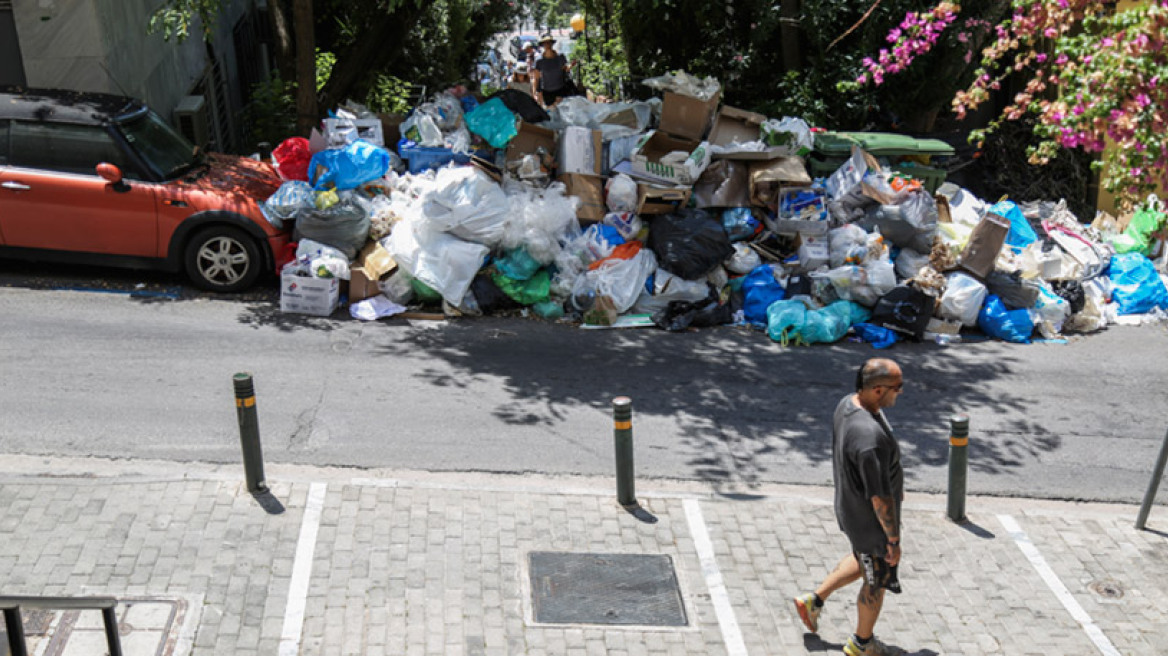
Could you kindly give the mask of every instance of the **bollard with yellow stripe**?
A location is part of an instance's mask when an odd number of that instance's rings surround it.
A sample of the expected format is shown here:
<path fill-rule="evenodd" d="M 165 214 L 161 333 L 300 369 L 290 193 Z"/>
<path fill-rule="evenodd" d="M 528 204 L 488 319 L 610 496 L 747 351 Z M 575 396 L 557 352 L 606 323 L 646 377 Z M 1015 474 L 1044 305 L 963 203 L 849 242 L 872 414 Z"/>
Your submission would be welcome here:
<path fill-rule="evenodd" d="M 961 413 L 950 417 L 949 456 L 949 477 L 947 515 L 950 520 L 959 523 L 966 522 L 965 509 L 966 483 L 967 479 L 969 422 L 968 414 Z"/>
<path fill-rule="evenodd" d="M 637 505 L 635 492 L 631 401 L 629 397 L 621 396 L 613 399 L 614 435 L 618 503 L 627 508 Z"/>
<path fill-rule="evenodd" d="M 261 494 L 268 491 L 265 479 L 256 408 L 256 401 L 252 376 L 247 373 L 236 373 L 233 378 L 245 475 L 248 489 L 252 494 Z"/>

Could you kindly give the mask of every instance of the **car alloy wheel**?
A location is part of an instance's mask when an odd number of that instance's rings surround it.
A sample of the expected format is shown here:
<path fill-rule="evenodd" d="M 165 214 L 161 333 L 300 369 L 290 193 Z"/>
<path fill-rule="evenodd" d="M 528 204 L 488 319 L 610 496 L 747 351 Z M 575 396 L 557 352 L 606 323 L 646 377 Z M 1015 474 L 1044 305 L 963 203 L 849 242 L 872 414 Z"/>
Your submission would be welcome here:
<path fill-rule="evenodd" d="M 197 234 L 188 245 L 186 262 L 188 274 L 197 286 L 211 291 L 228 292 L 238 291 L 251 286 L 259 275 L 260 263 L 259 251 L 254 241 L 239 229 L 228 226 L 218 226 L 203 231 Z"/>

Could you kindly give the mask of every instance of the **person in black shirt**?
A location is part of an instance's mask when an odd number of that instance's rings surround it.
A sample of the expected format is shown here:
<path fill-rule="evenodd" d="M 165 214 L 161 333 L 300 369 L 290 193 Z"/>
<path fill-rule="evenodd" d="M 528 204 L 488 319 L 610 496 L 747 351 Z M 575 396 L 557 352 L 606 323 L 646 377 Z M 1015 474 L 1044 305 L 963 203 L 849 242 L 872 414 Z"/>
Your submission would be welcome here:
<path fill-rule="evenodd" d="M 856 393 L 843 397 L 834 414 L 832 451 L 835 492 L 835 511 L 840 528 L 849 539 L 852 549 L 814 592 L 799 596 L 794 600 L 799 616 L 812 633 L 817 632 L 819 615 L 827 596 L 858 579 L 863 581 L 858 597 L 858 618 L 856 631 L 842 648 L 850 656 L 871 656 L 893 653 L 872 634 L 880 613 L 885 589 L 900 593 L 896 570 L 901 557 L 900 511 L 903 498 L 903 477 L 899 446 L 882 410 L 893 406 L 903 389 L 903 376 L 899 366 L 889 359 L 873 359 L 866 362 L 857 374 Z"/>
<path fill-rule="evenodd" d="M 539 42 L 543 49 L 542 54 L 536 58 L 535 65 L 532 75 L 533 84 L 538 92 L 537 98 L 543 107 L 548 108 L 555 106 L 560 99 L 576 93 L 574 85 L 568 75 L 575 63 L 568 63 L 565 57 L 554 50 L 555 38 L 546 34 Z"/>

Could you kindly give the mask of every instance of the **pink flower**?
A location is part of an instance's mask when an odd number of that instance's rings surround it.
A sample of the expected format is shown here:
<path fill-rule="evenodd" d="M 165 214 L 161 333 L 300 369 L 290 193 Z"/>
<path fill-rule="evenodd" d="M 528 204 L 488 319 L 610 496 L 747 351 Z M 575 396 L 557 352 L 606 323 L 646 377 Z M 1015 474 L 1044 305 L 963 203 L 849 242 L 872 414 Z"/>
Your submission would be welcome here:
<path fill-rule="evenodd" d="M 1038 53 L 1035 58 L 1037 62 L 1042 63 L 1046 61 L 1048 56 L 1044 53 Z"/>
<path fill-rule="evenodd" d="M 1057 30 L 1052 27 L 1048 27 L 1043 32 L 1044 36 L 1048 38 L 1055 38 L 1057 35 Z"/>
<path fill-rule="evenodd" d="M 971 62 L 973 53 L 972 51 L 967 51 L 964 56 L 964 61 L 967 65 Z"/>
<path fill-rule="evenodd" d="M 1055 64 L 1061 66 L 1066 64 L 1069 60 L 1068 56 L 1064 54 L 1060 54 L 1055 60 Z"/>
<path fill-rule="evenodd" d="M 1101 46 L 1107 48 L 1114 47 L 1115 43 L 1114 39 L 1110 37 L 1105 37 L 1101 42 Z"/>
<path fill-rule="evenodd" d="M 1151 100 L 1147 94 L 1143 93 L 1140 93 L 1134 97 L 1134 101 L 1142 107 L 1146 107 L 1151 104 Z"/>

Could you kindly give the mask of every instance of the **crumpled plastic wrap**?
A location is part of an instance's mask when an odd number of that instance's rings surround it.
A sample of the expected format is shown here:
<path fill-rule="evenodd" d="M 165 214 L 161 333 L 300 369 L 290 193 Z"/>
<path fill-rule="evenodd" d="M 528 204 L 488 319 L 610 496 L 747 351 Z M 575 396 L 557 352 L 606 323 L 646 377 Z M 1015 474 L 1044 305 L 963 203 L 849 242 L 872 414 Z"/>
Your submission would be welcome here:
<path fill-rule="evenodd" d="M 280 188 L 260 206 L 265 216 L 272 225 L 277 228 L 282 228 L 284 220 L 292 219 L 299 210 L 314 207 L 315 194 L 311 186 L 306 182 L 298 180 L 290 180 L 282 184 Z"/>
<path fill-rule="evenodd" d="M 438 231 L 450 233 L 462 239 L 494 247 L 503 241 L 509 211 L 508 200 L 502 189 L 486 174 L 474 167 L 444 167 L 437 172 L 433 185 L 420 197 L 422 217 L 429 226 Z"/>
<path fill-rule="evenodd" d="M 643 80 L 643 84 L 657 90 L 668 91 L 697 98 L 704 101 L 708 101 L 721 91 L 721 86 L 718 80 L 712 77 L 708 77 L 704 79 L 694 76 L 682 70 L 678 70 L 664 75 Z"/>

